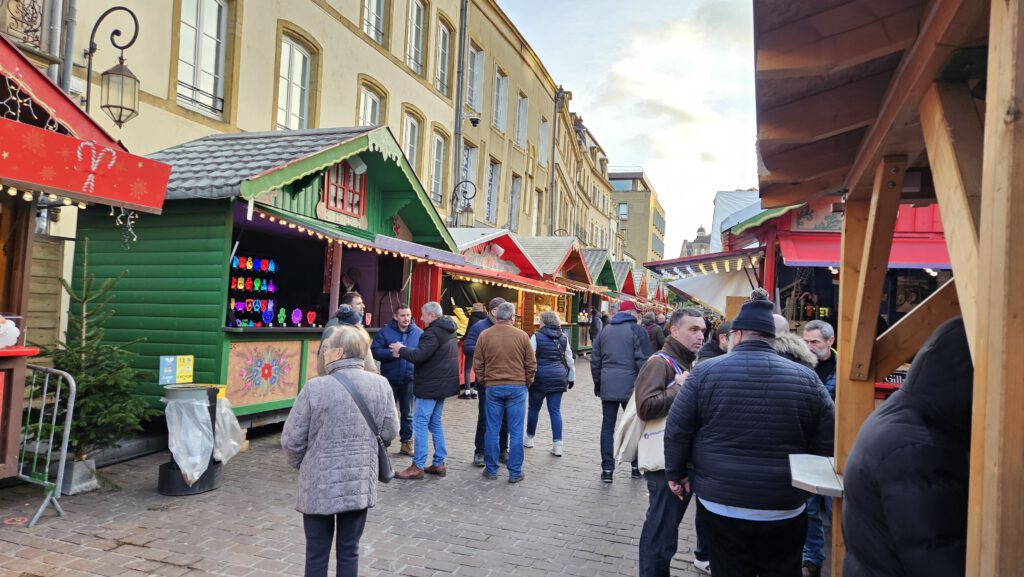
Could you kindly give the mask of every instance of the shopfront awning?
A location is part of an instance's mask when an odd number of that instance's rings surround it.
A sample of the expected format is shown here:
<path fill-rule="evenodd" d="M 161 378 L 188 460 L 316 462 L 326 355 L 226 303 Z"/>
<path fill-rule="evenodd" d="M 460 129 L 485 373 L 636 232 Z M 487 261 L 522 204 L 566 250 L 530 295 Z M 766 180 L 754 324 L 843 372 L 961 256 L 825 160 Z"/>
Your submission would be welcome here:
<path fill-rule="evenodd" d="M 697 302 L 722 314 L 727 311 L 727 296 L 749 296 L 753 287 L 750 276 L 744 271 L 733 270 L 733 272 L 692 276 L 671 282 L 667 285 L 669 289 L 684 298 Z"/>
<path fill-rule="evenodd" d="M 784 263 L 788 266 L 816 267 L 839 266 L 841 258 L 841 238 L 839 234 L 791 233 L 780 233 L 778 240 Z M 943 236 L 921 237 L 897 237 L 893 241 L 889 262 L 889 269 L 951 269 L 950 260 Z"/>
<path fill-rule="evenodd" d="M 597 294 L 602 294 L 608 290 L 606 287 L 596 285 L 592 285 L 585 283 L 561 277 L 556 277 L 551 279 L 553 282 L 563 286 L 574 292 L 587 292 Z"/>
<path fill-rule="evenodd" d="M 442 263 L 437 265 L 444 272 L 455 279 L 499 286 L 532 293 L 537 293 L 556 296 L 569 294 L 567 290 L 553 283 L 531 279 L 510 273 L 485 269 L 471 265 L 459 265 Z"/>

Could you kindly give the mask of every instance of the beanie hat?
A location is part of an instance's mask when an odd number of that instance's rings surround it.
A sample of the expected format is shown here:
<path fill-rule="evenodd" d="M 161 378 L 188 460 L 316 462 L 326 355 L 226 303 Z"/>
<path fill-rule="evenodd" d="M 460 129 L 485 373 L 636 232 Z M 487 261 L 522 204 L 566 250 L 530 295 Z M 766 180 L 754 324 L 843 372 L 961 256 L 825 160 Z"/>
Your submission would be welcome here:
<path fill-rule="evenodd" d="M 340 323 L 350 325 L 356 325 L 360 324 L 362 320 L 360 315 L 357 312 L 354 307 L 346 304 L 342 304 L 337 311 L 334 316 L 338 319 Z"/>
<path fill-rule="evenodd" d="M 637 310 L 636 304 L 631 301 L 624 301 L 619 304 L 618 312 L 628 312 Z"/>
<path fill-rule="evenodd" d="M 751 298 L 742 305 L 739 314 L 732 322 L 731 331 L 746 330 L 759 332 L 767 336 L 775 336 L 774 305 L 768 298 L 768 294 L 764 289 L 758 288 L 751 294 Z"/>
<path fill-rule="evenodd" d="M 494 310 L 498 306 L 507 302 L 504 298 L 499 297 L 495 297 L 489 301 L 488 307 L 488 311 Z"/>

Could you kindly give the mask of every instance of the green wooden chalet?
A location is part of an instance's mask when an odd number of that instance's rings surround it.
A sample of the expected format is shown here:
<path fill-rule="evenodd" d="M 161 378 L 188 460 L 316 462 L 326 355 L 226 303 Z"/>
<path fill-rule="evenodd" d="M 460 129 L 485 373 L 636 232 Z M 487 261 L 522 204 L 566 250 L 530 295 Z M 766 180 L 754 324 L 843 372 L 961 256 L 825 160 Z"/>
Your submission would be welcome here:
<path fill-rule="evenodd" d="M 88 270 L 100 280 L 123 275 L 110 301 L 114 314 L 107 323 L 106 338 L 112 342 L 144 341 L 132 345 L 135 366 L 152 376 L 138 390 L 156 407 L 163 393 L 156 376 L 161 356 L 194 355 L 195 383 L 227 385 L 227 394 L 240 416 L 290 408 L 301 384 L 315 372 L 315 357 L 322 327 L 336 308 L 339 295 L 356 288 L 364 296 L 369 331 L 390 319 L 393 304 L 437 300 L 441 280 L 436 262 L 464 262 L 437 211 L 388 128 L 362 127 L 213 135 L 155 153 L 151 157 L 173 166 L 163 215 L 141 218 L 134 225 L 139 240 L 127 243 L 107 212 L 93 210 L 80 213 L 77 238 L 89 240 Z M 83 242 L 78 242 L 73 282 L 80 286 Z"/>

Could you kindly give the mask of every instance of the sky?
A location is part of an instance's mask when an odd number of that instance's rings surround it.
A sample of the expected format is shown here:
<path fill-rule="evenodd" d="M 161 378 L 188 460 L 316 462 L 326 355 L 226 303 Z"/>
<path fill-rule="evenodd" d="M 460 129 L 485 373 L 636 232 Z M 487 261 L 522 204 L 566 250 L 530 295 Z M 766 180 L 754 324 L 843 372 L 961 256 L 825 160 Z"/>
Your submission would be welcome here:
<path fill-rule="evenodd" d="M 644 167 L 667 214 L 665 258 L 678 258 L 683 239 L 693 240 L 698 225 L 710 230 L 714 195 L 717 190 L 747 189 L 758 185 L 756 172 L 752 11 L 750 0 L 497 0 L 538 55 L 555 81 L 574 94 L 570 109 L 580 115 L 605 150 L 612 166 Z"/>

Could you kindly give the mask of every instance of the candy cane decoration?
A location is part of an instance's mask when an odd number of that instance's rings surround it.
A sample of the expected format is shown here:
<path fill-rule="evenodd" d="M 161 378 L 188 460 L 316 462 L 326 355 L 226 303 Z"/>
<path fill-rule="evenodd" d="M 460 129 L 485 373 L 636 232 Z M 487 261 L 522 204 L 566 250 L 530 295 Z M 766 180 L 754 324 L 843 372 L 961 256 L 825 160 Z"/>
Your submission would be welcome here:
<path fill-rule="evenodd" d="M 83 192 L 88 193 L 94 193 L 96 171 L 101 165 L 105 156 L 109 153 L 110 159 L 106 168 L 111 169 L 116 162 L 117 156 L 116 150 L 105 147 L 97 152 L 97 148 L 94 142 L 90 141 L 80 143 L 76 152 L 76 157 L 79 162 L 83 161 L 83 149 L 89 148 L 91 155 L 89 172 L 82 188 Z"/>

